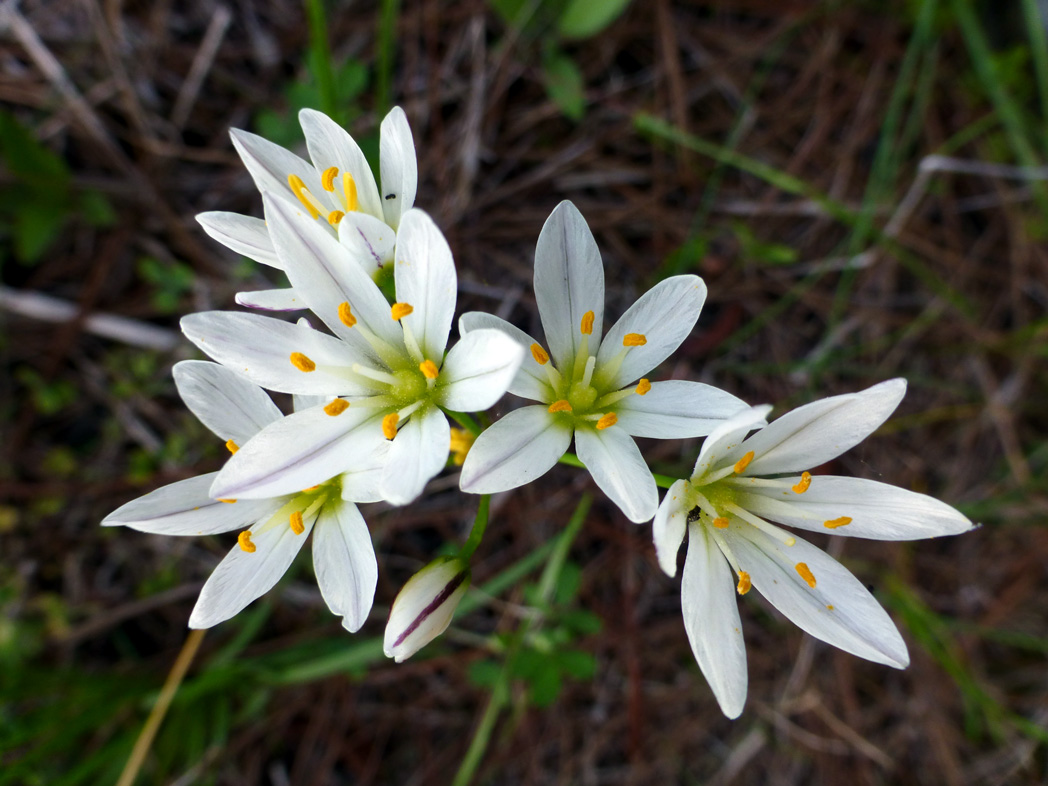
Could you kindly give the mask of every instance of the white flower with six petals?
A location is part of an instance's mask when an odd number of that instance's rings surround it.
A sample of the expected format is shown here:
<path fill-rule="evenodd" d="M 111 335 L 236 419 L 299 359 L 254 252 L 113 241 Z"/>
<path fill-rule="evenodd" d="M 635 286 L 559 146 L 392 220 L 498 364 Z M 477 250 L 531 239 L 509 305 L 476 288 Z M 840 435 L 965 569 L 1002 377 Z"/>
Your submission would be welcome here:
<path fill-rule="evenodd" d="M 746 655 L 735 594 L 745 594 L 754 586 L 771 604 L 809 634 L 858 657 L 902 669 L 909 663 L 906 645 L 889 617 L 861 582 L 828 554 L 772 524 L 769 520 L 812 531 L 885 540 L 909 540 L 957 534 L 972 529 L 972 523 L 954 508 L 930 497 L 872 480 L 811 474 L 807 472 L 853 447 L 878 428 L 898 405 L 906 390 L 905 380 L 895 378 L 858 393 L 825 398 L 795 409 L 765 426 L 768 405 L 743 411 L 720 426 L 704 441 L 691 478 L 673 483 L 654 518 L 653 536 L 659 562 L 666 574 L 675 575 L 678 551 L 687 530 L 689 542 L 681 589 L 684 624 L 695 656 L 724 714 L 733 719 L 741 713 L 747 693 Z"/>
<path fill-rule="evenodd" d="M 574 436 L 577 454 L 604 493 L 634 522 L 650 521 L 658 505 L 656 483 L 632 437 L 682 438 L 706 435 L 722 420 L 747 406 L 738 398 L 709 385 L 677 380 L 652 383 L 641 377 L 668 357 L 691 332 L 706 298 L 704 281 L 693 275 L 674 276 L 657 284 L 628 309 L 603 338 L 604 274 L 599 250 L 584 218 L 570 201 L 560 203 L 542 227 L 535 253 L 534 291 L 549 353 L 529 335 L 495 316 L 471 311 L 460 318 L 460 332 L 467 337 L 474 331 L 495 328 L 514 338 L 528 352 L 509 390 L 516 395 L 543 403 L 513 411 L 479 435 L 466 457 L 461 476 L 461 489 L 473 493 L 493 493 L 521 486 L 544 474 L 565 454 Z"/>

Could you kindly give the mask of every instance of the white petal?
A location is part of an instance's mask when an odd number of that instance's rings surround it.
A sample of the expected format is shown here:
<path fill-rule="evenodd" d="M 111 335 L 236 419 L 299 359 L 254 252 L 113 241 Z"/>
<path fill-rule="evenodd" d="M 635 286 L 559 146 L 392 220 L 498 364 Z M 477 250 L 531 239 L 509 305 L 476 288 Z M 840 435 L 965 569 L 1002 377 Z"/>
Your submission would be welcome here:
<path fill-rule="evenodd" d="M 413 206 L 416 195 L 418 177 L 415 147 L 406 115 L 400 107 L 394 107 L 383 120 L 380 130 L 380 176 L 382 187 L 381 196 L 386 223 L 397 230 L 403 214 Z"/>
<path fill-rule="evenodd" d="M 684 500 L 689 484 L 684 480 L 677 480 L 672 485 L 659 506 L 653 521 L 653 540 L 659 565 L 668 576 L 675 576 L 677 569 L 677 554 L 683 541 L 689 511 Z"/>
<path fill-rule="evenodd" d="M 443 557 L 436 560 L 411 577 L 394 600 L 385 631 L 383 646 L 385 655 L 401 662 L 412 655 L 443 632 L 450 624 L 455 610 L 470 585 L 470 572 L 467 564 L 457 558 Z"/>
<path fill-rule="evenodd" d="M 534 358 L 530 348 L 538 343 L 531 336 L 508 322 L 493 315 L 481 312 L 467 312 L 459 318 L 459 332 L 463 336 L 472 331 L 486 329 L 497 329 L 514 339 L 524 350 L 523 360 L 519 369 L 508 389 L 510 393 L 529 399 L 550 403 L 553 399 L 553 393 L 546 371 Z"/>
<path fill-rule="evenodd" d="M 361 352 L 373 356 L 374 352 L 357 329 L 346 326 L 339 318 L 339 305 L 348 301 L 355 318 L 376 335 L 395 346 L 402 342 L 402 329 L 391 317 L 390 306 L 368 274 L 339 241 L 327 233 L 300 208 L 289 202 L 269 194 L 263 194 L 265 212 L 274 246 L 283 262 L 289 281 L 308 304 L 311 310 L 338 336 Z"/>
<path fill-rule="evenodd" d="M 736 519 L 730 528 L 722 531 L 742 570 L 750 573 L 752 583 L 769 602 L 799 627 L 813 636 L 856 656 L 902 669 L 909 663 L 906 646 L 892 621 L 862 583 L 828 554 L 798 538 L 793 546 L 787 546 L 748 524 L 739 524 Z M 815 587 L 810 587 L 795 567 L 803 562 L 815 579 Z"/>
<path fill-rule="evenodd" d="M 349 502 L 360 503 L 380 502 L 384 500 L 381 488 L 384 479 L 391 443 L 384 439 L 372 447 L 366 455 L 348 471 L 340 476 L 342 499 Z"/>
<path fill-rule="evenodd" d="M 727 562 L 703 527 L 691 527 L 681 589 L 682 610 L 686 631 L 695 657 L 714 694 L 723 713 L 732 720 L 740 715 L 744 706 L 748 687 L 747 663 L 734 582 Z"/>
<path fill-rule="evenodd" d="M 209 473 L 161 487 L 120 507 L 101 522 L 103 526 L 125 526 L 143 532 L 168 535 L 206 535 L 242 529 L 259 520 L 267 517 L 284 503 L 283 499 L 244 500 L 233 503 L 223 503 L 211 498 L 208 491 L 218 473 Z"/>
<path fill-rule="evenodd" d="M 267 527 L 265 521 L 251 528 L 255 552 L 246 552 L 238 544 L 233 547 L 205 584 L 189 619 L 189 627 L 196 629 L 211 627 L 232 617 L 274 586 L 284 574 L 305 542 L 316 519 L 316 513 L 303 520 L 305 530 L 297 536 L 285 522 Z"/>
<path fill-rule="evenodd" d="M 404 505 L 410 503 L 421 494 L 427 482 L 440 472 L 446 464 L 450 447 L 450 427 L 444 413 L 436 407 L 429 406 L 423 414 L 416 412 L 398 432 L 391 445 L 381 488 L 383 499 L 394 505 Z"/>
<path fill-rule="evenodd" d="M 441 406 L 460 412 L 470 412 L 486 410 L 495 404 L 506 392 L 524 357 L 524 350 L 515 340 L 500 331 L 492 329 L 482 329 L 466 334 L 449 352 L 440 373 L 438 383 L 444 387 L 439 395 Z"/>
<path fill-rule="evenodd" d="M 297 412 L 321 405 L 329 403 L 332 397 L 328 396 L 297 394 L 293 396 L 293 411 Z"/>
<path fill-rule="evenodd" d="M 620 509 L 632 522 L 639 523 L 651 520 L 657 511 L 658 503 L 657 486 L 651 472 L 632 438 L 622 429 L 613 426 L 602 430 L 582 428 L 575 431 L 575 440 L 578 457 L 586 466 L 598 486 Z"/>
<path fill-rule="evenodd" d="M 460 485 L 463 491 L 479 494 L 495 493 L 524 485 L 546 473 L 566 452 L 571 441 L 572 430 L 549 413 L 546 406 L 529 406 L 509 413 L 480 434 L 467 454 L 462 470 Z"/>
<path fill-rule="evenodd" d="M 325 504 L 315 527 L 313 538 L 313 556 L 314 570 L 321 593 L 330 610 L 335 614 L 343 617 L 343 626 L 352 633 L 358 631 L 367 619 L 373 603 L 378 577 L 378 567 L 370 534 L 366 523 L 355 505 L 347 502 L 334 501 Z"/>
<path fill-rule="evenodd" d="M 690 333 L 696 322 L 706 297 L 706 286 L 700 277 L 690 275 L 672 277 L 658 283 L 636 301 L 612 327 L 602 342 L 598 356 L 595 378 L 609 387 L 619 388 L 637 379 L 655 367 L 670 355 Z M 646 344 L 623 349 L 623 339 L 627 334 L 642 334 L 646 339 Z M 601 370 L 624 351 L 626 356 L 610 378 Z"/>
<path fill-rule="evenodd" d="M 412 305 L 414 311 L 402 319 L 402 323 L 412 331 L 426 358 L 439 362 L 446 347 L 454 312 L 457 292 L 457 279 L 451 251 L 442 233 L 429 216 L 419 209 L 412 209 L 404 214 L 398 231 L 395 258 L 395 278 L 397 300 Z"/>
<path fill-rule="evenodd" d="M 749 407 L 746 403 L 734 396 L 711 385 L 683 380 L 670 380 L 652 383 L 650 390 L 643 395 L 632 395 L 613 406 L 618 418 L 617 425 L 632 436 L 662 439 L 680 439 L 707 435 L 728 418 Z"/>
<path fill-rule="evenodd" d="M 563 201 L 554 209 L 541 230 L 535 253 L 534 288 L 538 308 L 550 354 L 558 368 L 569 370 L 583 337 L 580 326 L 585 313 L 592 310 L 594 318 L 592 333 L 586 338 L 591 355 L 597 348 L 603 329 L 604 295 L 604 274 L 600 253 L 585 219 L 571 202 Z"/>
<path fill-rule="evenodd" d="M 742 441 L 749 432 L 766 425 L 766 417 L 773 407 L 769 405 L 762 405 L 743 410 L 730 417 L 711 431 L 709 435 L 704 441 L 694 466 L 692 476 L 696 481 L 709 471 L 727 465 L 723 457 L 733 451 Z"/>
<path fill-rule="evenodd" d="M 801 471 L 818 466 L 840 455 L 863 440 L 880 426 L 896 408 L 905 394 L 906 380 L 894 379 L 873 386 L 861 392 L 825 398 L 788 412 L 752 436 L 728 455 L 727 460 L 735 460 L 748 451 L 754 451 L 755 457 L 745 470 L 744 475 L 762 475 Z"/>
<path fill-rule="evenodd" d="M 369 390 L 337 373 L 359 359 L 347 345 L 332 337 L 306 327 L 259 315 L 234 312 L 202 312 L 188 315 L 180 320 L 183 333 L 195 344 L 215 360 L 267 389 L 280 392 L 335 396 L 367 394 Z M 304 372 L 291 363 L 291 353 L 303 353 L 317 365 L 313 372 Z"/>
<path fill-rule="evenodd" d="M 183 401 L 201 422 L 224 441 L 233 440 L 239 447 L 268 425 L 284 416 L 270 398 L 261 388 L 234 372 L 216 363 L 201 361 L 181 361 L 174 366 L 173 371 L 176 386 Z"/>
<path fill-rule="evenodd" d="M 231 129 L 230 134 L 234 146 L 253 179 L 260 192 L 279 194 L 297 201 L 289 186 L 289 176 L 293 174 L 301 178 L 306 188 L 319 199 L 326 204 L 330 202 L 322 186 L 321 178 L 312 165 L 284 148 L 252 133 L 237 129 Z"/>
<path fill-rule="evenodd" d="M 790 488 L 778 489 L 741 486 L 746 492 L 740 499 L 740 505 L 758 515 L 785 524 L 813 531 L 880 540 L 912 540 L 959 534 L 974 528 L 972 522 L 952 507 L 931 497 L 877 481 L 846 477 L 816 475 L 812 477 L 811 484 L 807 491 L 799 495 Z M 852 520 L 845 525 L 827 529 L 824 522 L 837 520 L 846 516 Z M 787 483 L 796 485 L 800 477 L 782 479 Z"/>
<path fill-rule="evenodd" d="M 348 213 L 338 224 L 339 241 L 360 264 L 368 275 L 373 277 L 376 271 L 393 260 L 397 236 L 396 231 L 380 220 L 364 213 Z"/>
<path fill-rule="evenodd" d="M 237 304 L 246 307 L 269 311 L 286 311 L 301 310 L 307 308 L 307 304 L 293 288 L 248 291 L 237 293 L 235 299 Z"/>
<path fill-rule="evenodd" d="M 352 406 L 335 417 L 327 415 L 322 407 L 296 412 L 265 428 L 231 457 L 219 474 L 211 490 L 212 496 L 226 498 L 259 498 L 292 493 L 325 481 L 358 465 L 381 439 L 381 416 L 376 414 L 374 409 Z"/>
<path fill-rule="evenodd" d="M 266 265 L 280 269 L 282 266 L 273 248 L 265 222 L 261 219 L 230 212 L 212 211 L 199 214 L 195 217 L 206 233 L 211 237 L 237 253 Z"/>
<path fill-rule="evenodd" d="M 357 144 L 345 130 L 325 114 L 311 109 L 302 109 L 299 114 L 299 121 L 306 139 L 307 148 L 317 172 L 321 173 L 332 165 L 339 169 L 335 184 L 337 192 L 341 193 L 342 174 L 349 172 L 356 184 L 359 209 L 373 216 L 381 217 L 383 213 L 374 176 L 364 155 Z M 327 193 L 325 198 L 330 201 L 337 201 L 333 194 Z"/>

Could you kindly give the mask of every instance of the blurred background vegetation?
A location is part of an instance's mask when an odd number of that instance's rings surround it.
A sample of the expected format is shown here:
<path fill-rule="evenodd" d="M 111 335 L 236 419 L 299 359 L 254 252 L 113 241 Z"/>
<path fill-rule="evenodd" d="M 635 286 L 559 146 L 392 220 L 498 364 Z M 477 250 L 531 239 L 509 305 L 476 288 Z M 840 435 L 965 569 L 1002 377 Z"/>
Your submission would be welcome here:
<path fill-rule="evenodd" d="M 113 784 L 185 639 L 188 610 L 230 538 L 172 539 L 98 527 L 105 513 L 155 487 L 218 467 L 224 448 L 177 401 L 169 367 L 194 352 L 176 330 L 183 313 L 232 306 L 235 290 L 273 287 L 273 271 L 234 257 L 202 235 L 192 216 L 211 208 L 260 214 L 260 198 L 228 142 L 229 127 L 248 128 L 288 146 L 302 143 L 294 113 L 305 105 L 331 112 L 375 157 L 378 121 L 394 102 L 407 110 L 419 153 L 418 201 L 448 234 L 460 270 L 460 311 L 481 308 L 536 328 L 530 264 L 540 225 L 558 200 L 573 199 L 592 225 L 605 259 L 612 318 L 658 278 L 689 271 L 705 277 L 711 295 L 694 335 L 659 373 L 720 385 L 753 403 L 796 404 L 904 375 L 910 391 L 894 420 L 831 468 L 940 496 L 985 526 L 965 537 L 906 545 L 836 540 L 828 548 L 871 586 L 905 632 L 913 663 L 904 673 L 867 663 L 812 641 L 752 593 L 741 603 L 749 652 L 750 696 L 741 720 L 724 720 L 692 658 L 680 617 L 679 584 L 657 570 L 648 526 L 632 526 L 571 467 L 493 501 L 493 523 L 474 561 L 474 587 L 449 633 L 402 666 L 381 657 L 383 620 L 400 585 L 447 542 L 461 541 L 476 510 L 448 472 L 409 508 L 367 507 L 381 569 L 375 611 L 360 635 L 348 636 L 322 604 L 307 558 L 264 598 L 208 634 L 141 769 L 140 784 L 440 784 L 452 782 L 597 784 L 1038 784 L 1048 781 L 1048 132 L 1048 53 L 1043 2 L 949 0 L 693 0 L 423 0 L 419 2 L 20 0 L 0 7 L 0 784 Z M 677 477 L 692 466 L 696 441 L 643 444 L 655 469 Z"/>

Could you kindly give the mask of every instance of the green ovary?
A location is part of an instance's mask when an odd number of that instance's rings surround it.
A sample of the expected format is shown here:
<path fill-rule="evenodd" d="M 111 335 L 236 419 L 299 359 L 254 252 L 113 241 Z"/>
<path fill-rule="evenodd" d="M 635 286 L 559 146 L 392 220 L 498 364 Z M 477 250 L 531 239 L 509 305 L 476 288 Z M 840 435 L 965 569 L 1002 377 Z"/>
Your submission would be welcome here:
<path fill-rule="evenodd" d="M 398 408 L 412 403 L 422 398 L 427 391 L 427 381 L 421 371 L 413 369 L 405 369 L 394 373 L 397 383 L 391 386 L 390 394 Z"/>
<path fill-rule="evenodd" d="M 728 504 L 738 504 L 737 500 L 738 494 L 737 490 L 725 484 L 715 482 L 706 486 L 702 486 L 695 488 L 699 493 L 703 494 L 720 515 L 726 515 L 726 510 L 725 506 Z"/>

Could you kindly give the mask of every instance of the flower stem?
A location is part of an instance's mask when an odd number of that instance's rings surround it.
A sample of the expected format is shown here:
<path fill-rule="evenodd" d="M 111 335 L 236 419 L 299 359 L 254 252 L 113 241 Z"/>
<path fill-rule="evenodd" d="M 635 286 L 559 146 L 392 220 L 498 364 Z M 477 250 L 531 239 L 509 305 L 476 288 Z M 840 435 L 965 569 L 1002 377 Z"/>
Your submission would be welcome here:
<path fill-rule="evenodd" d="M 479 436 L 483 430 L 481 426 L 469 415 L 465 413 L 456 412 L 449 410 L 444 410 L 446 415 L 453 419 L 459 426 L 468 431 L 475 436 Z"/>
<path fill-rule="evenodd" d="M 137 739 L 126 764 L 115 786 L 132 786 L 151 747 L 157 732 L 176 694 L 179 687 L 201 644 L 205 630 L 192 630 L 186 638 L 182 648 L 172 667 L 152 709 Z"/>
<path fill-rule="evenodd" d="M 470 533 L 467 540 L 460 551 L 459 558 L 467 563 L 483 538 L 489 520 L 490 500 L 490 495 L 480 495 L 480 500 L 476 516 Z"/>
<path fill-rule="evenodd" d="M 586 469 L 586 465 L 573 453 L 567 452 L 559 459 L 559 463 L 582 469 Z M 668 489 L 673 485 L 675 479 L 665 475 L 654 473 L 652 474 L 658 487 Z"/>
<path fill-rule="evenodd" d="M 310 36 L 310 64 L 317 83 L 322 111 L 330 116 L 337 113 L 335 85 L 328 34 L 328 27 L 323 0 L 307 0 L 306 6 Z"/>

